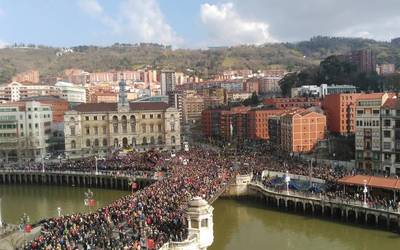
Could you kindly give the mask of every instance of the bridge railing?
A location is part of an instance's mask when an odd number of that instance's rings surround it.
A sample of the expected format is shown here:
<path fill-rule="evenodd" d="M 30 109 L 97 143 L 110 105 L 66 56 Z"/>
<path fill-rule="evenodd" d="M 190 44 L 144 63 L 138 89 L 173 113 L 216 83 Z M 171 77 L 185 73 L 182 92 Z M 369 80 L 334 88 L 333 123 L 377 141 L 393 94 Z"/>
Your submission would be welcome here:
<path fill-rule="evenodd" d="M 367 202 L 365 205 L 364 202 L 359 200 L 352 199 L 348 197 L 344 197 L 338 196 L 334 197 L 321 193 L 315 193 L 304 191 L 288 190 L 284 189 L 275 187 L 268 187 L 257 181 L 252 181 L 251 184 L 255 185 L 268 192 L 276 193 L 281 195 L 290 196 L 296 198 L 311 199 L 324 202 L 329 202 L 338 204 L 347 205 L 363 208 L 378 210 L 386 212 L 395 213 L 400 213 L 400 208 L 394 209 L 390 207 L 383 206 L 379 204 Z"/>
<path fill-rule="evenodd" d="M 116 177 L 139 178 L 143 178 L 157 180 L 164 178 L 161 176 L 156 176 L 155 173 L 157 172 L 149 171 L 134 171 L 129 173 L 125 173 L 118 171 L 99 171 L 97 175 L 94 171 L 82 171 L 60 170 L 45 170 L 44 172 L 39 170 L 35 170 L 29 169 L 25 170 L 13 169 L 0 169 L 0 173 L 22 173 L 53 174 L 66 174 L 77 175 L 100 176 L 111 176 Z"/>

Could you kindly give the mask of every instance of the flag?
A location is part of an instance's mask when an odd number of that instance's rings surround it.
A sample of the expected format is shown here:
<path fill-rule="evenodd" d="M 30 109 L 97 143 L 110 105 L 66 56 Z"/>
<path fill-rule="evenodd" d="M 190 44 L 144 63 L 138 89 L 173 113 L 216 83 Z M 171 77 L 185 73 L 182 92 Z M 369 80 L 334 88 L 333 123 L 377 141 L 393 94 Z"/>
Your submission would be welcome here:
<path fill-rule="evenodd" d="M 88 204 L 88 206 L 92 207 L 96 206 L 96 200 L 94 199 L 89 199 Z"/>

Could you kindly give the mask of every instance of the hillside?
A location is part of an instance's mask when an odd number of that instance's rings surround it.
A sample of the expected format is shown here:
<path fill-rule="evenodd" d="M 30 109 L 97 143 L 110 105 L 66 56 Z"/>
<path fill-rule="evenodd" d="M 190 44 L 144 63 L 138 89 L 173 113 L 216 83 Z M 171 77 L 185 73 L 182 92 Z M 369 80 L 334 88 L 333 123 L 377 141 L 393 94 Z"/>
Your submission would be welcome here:
<path fill-rule="evenodd" d="M 117 44 L 108 47 L 86 46 L 73 47 L 74 53 L 67 53 L 61 56 L 56 55 L 58 48 L 54 48 L 42 46 L 35 48 L 10 48 L 0 49 L 0 82 L 8 82 L 13 74 L 30 69 L 39 69 L 41 76 L 56 76 L 61 74 L 64 69 L 71 68 L 81 68 L 89 72 L 116 69 L 133 69 L 148 66 L 155 68 L 170 68 L 182 71 L 189 69 L 194 70 L 194 74 L 207 78 L 224 69 L 239 69 L 246 68 L 256 70 L 265 68 L 271 65 L 282 65 L 291 70 L 298 70 L 308 66 L 318 65 L 321 60 L 331 55 L 347 53 L 354 49 L 370 48 L 377 52 L 378 63 L 390 62 L 400 66 L 400 48 L 393 46 L 389 43 L 357 38 L 342 38 L 316 37 L 306 41 L 294 43 L 267 44 L 259 46 L 242 46 L 222 48 L 213 48 L 208 50 L 192 49 L 181 49 L 173 50 L 169 47 L 155 44 L 141 44 L 137 45 Z"/>

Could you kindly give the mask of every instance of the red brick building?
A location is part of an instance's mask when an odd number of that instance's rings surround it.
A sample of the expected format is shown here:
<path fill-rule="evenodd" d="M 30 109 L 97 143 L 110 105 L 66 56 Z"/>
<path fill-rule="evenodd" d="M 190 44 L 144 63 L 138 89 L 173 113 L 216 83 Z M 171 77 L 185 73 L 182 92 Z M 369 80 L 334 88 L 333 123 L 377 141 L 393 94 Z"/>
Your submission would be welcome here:
<path fill-rule="evenodd" d="M 268 140 L 269 138 L 268 127 L 268 121 L 271 116 L 281 115 L 284 111 L 284 110 L 271 109 L 267 109 L 263 108 L 264 109 L 258 109 L 250 110 L 248 113 L 248 138 L 254 140 Z"/>

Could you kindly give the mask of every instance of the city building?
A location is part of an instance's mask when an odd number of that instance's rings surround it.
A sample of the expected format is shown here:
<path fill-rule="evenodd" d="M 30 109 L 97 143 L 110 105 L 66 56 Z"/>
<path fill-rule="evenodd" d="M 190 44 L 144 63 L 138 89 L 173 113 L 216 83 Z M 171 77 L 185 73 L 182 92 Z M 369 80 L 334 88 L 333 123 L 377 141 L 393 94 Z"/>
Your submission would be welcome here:
<path fill-rule="evenodd" d="M 167 92 L 174 91 L 175 89 L 176 83 L 176 79 L 175 72 L 170 70 L 162 70 L 161 73 L 161 95 L 166 95 L 169 93 Z"/>
<path fill-rule="evenodd" d="M 294 98 L 272 98 L 264 99 L 263 102 L 265 105 L 269 105 L 278 109 L 303 108 L 308 108 L 316 106 L 319 107 L 321 106 L 321 101 L 319 98 L 301 97 L 296 97 Z"/>
<path fill-rule="evenodd" d="M 268 118 L 268 132 L 270 145 L 280 145 L 281 143 L 281 130 L 280 119 L 280 115 L 275 115 Z"/>
<path fill-rule="evenodd" d="M 62 82 L 60 81 L 55 84 L 55 86 L 61 93 L 61 97 L 66 100 L 71 104 L 69 105 L 75 105 L 81 103 L 86 103 L 86 90 L 84 86 L 78 85 L 72 84 L 74 83 Z"/>
<path fill-rule="evenodd" d="M 204 101 L 203 97 L 199 95 L 194 91 L 185 91 L 182 100 L 182 112 L 183 120 L 184 124 L 196 123 L 200 121 L 202 112 L 205 108 Z"/>
<path fill-rule="evenodd" d="M 291 97 L 298 97 L 296 96 L 305 97 L 318 97 L 322 98 L 328 95 L 343 93 L 356 93 L 357 91 L 356 87 L 352 85 L 333 85 L 321 84 L 320 86 L 314 85 L 304 85 L 300 87 L 291 89 Z"/>
<path fill-rule="evenodd" d="M 260 87 L 259 86 L 259 79 L 255 78 L 251 78 L 243 82 L 243 91 L 249 93 L 254 93 L 258 94 L 259 92 Z"/>
<path fill-rule="evenodd" d="M 281 150 L 288 152 L 299 153 L 305 153 L 312 152 L 315 148 L 318 142 L 325 139 L 326 125 L 326 119 L 325 115 L 313 111 L 301 109 L 295 109 L 286 112 L 280 116 L 280 120 L 279 124 L 280 128 L 280 142 L 279 146 Z M 271 131 L 270 133 L 275 135 L 276 131 Z M 270 129 L 274 126 L 269 126 Z"/>
<path fill-rule="evenodd" d="M 39 85 L 25 84 L 17 82 L 13 82 L 8 84 L 4 84 L 0 86 L 0 99 L 12 101 L 18 101 L 22 99 L 31 97 L 36 96 L 46 96 L 51 95 L 56 96 L 60 96 L 61 92 L 55 87 L 50 85 Z"/>
<path fill-rule="evenodd" d="M 284 77 L 284 73 L 275 75 L 270 73 L 270 74 L 267 75 L 263 77 L 259 78 L 259 90 L 261 94 L 274 94 L 282 92 L 279 84 L 279 81 Z"/>
<path fill-rule="evenodd" d="M 114 103 L 118 102 L 118 94 L 114 92 L 95 92 L 90 95 L 90 103 Z"/>
<path fill-rule="evenodd" d="M 81 104 L 66 113 L 64 117 L 65 123 L 65 146 L 66 154 L 70 157 L 79 157 L 87 155 L 91 155 L 106 154 L 114 150 L 124 148 L 132 148 L 136 150 L 142 151 L 150 149 L 167 150 L 179 150 L 181 146 L 180 137 L 180 128 L 179 113 L 177 109 L 169 106 L 166 102 L 128 102 L 126 97 L 125 88 L 125 83 L 122 79 L 119 84 L 119 103 L 93 103 Z"/>
<path fill-rule="evenodd" d="M 40 81 L 39 71 L 35 70 L 30 70 L 17 74 L 16 76 L 12 77 L 12 81 L 15 82 L 25 83 L 38 84 Z"/>
<path fill-rule="evenodd" d="M 350 55 L 346 57 L 351 63 L 356 65 L 358 71 L 364 73 L 376 72 L 376 55 L 372 50 L 368 49 L 365 49 L 363 50 L 352 51 Z"/>
<path fill-rule="evenodd" d="M 378 75 L 389 75 L 395 73 L 395 65 L 393 64 L 381 64 L 376 66 L 376 70 Z"/>
<path fill-rule="evenodd" d="M 21 100 L 23 102 L 38 102 L 42 104 L 50 106 L 52 113 L 53 123 L 63 123 L 64 121 L 64 114 L 67 110 L 68 112 L 69 106 L 68 101 L 57 96 L 37 96 L 33 97 L 29 97 Z"/>
<path fill-rule="evenodd" d="M 356 115 L 355 115 L 357 99 L 361 96 L 369 94 L 354 93 L 350 94 L 334 94 L 325 96 L 322 106 L 325 112 L 327 119 L 327 129 L 331 132 L 337 133 L 341 135 L 347 135 L 354 134 L 355 128 Z"/>
<path fill-rule="evenodd" d="M 389 98 L 393 97 L 393 94 L 383 93 L 372 93 L 374 94 L 363 95 L 357 98 L 356 108 L 355 145 L 356 166 L 357 168 L 372 172 L 379 172 L 382 170 L 381 161 L 381 109 L 383 105 Z"/>
<path fill-rule="evenodd" d="M 268 127 L 268 122 L 270 117 L 282 114 L 284 110 L 271 109 L 267 108 L 259 108 L 257 109 L 253 109 L 249 111 L 248 112 L 248 138 L 252 140 L 268 140 L 269 138 Z"/>
<path fill-rule="evenodd" d="M 63 81 L 70 82 L 76 84 L 85 84 L 90 82 L 90 73 L 83 71 L 85 70 L 80 69 L 76 69 L 72 68 L 73 69 L 68 69 L 64 70 L 63 79 Z"/>
<path fill-rule="evenodd" d="M 52 125 L 52 113 L 50 105 L 43 104 L 34 101 L 32 102 L 20 102 L 4 104 L 0 104 L 0 161 L 5 163 L 10 162 L 18 162 L 41 161 L 47 154 L 49 146 L 48 141 L 52 135 L 51 127 Z"/>

